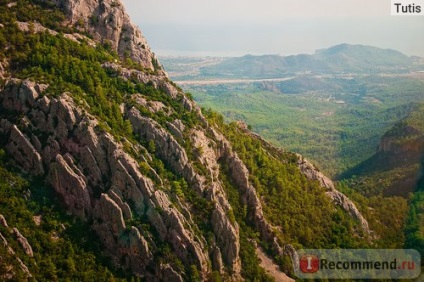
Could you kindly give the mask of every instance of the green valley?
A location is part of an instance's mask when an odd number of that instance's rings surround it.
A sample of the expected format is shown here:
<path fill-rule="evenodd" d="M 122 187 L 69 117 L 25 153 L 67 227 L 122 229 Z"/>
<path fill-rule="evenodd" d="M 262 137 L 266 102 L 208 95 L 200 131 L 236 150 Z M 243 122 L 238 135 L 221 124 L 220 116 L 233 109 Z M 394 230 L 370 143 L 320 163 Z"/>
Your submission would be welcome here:
<path fill-rule="evenodd" d="M 258 75 L 254 81 L 251 74 L 248 80 L 238 76 L 237 69 L 246 58 L 227 58 L 222 62 L 218 62 L 213 66 L 216 70 L 222 65 L 221 73 L 225 74 L 229 63 L 238 59 L 234 72 L 224 78 L 216 71 L 213 78 L 203 73 L 212 69 L 211 65 L 200 67 L 195 75 L 180 77 L 176 71 L 171 73 L 183 89 L 192 93 L 194 98 L 201 106 L 214 109 L 221 113 L 229 120 L 241 120 L 250 125 L 253 131 L 263 136 L 274 144 L 288 150 L 301 153 L 310 159 L 328 175 L 335 177 L 370 157 L 374 152 L 381 136 L 399 120 L 407 115 L 412 107 L 411 103 L 424 100 L 424 73 L 418 71 L 422 65 L 409 59 L 404 62 L 404 67 L 396 70 L 385 68 L 387 72 L 379 73 L 375 69 L 372 71 L 352 68 L 352 72 L 338 71 L 331 71 L 327 74 L 317 74 L 313 66 L 310 73 L 301 73 L 281 74 L 282 79 L 261 79 Z M 185 58 L 162 58 L 165 68 L 183 64 Z M 276 77 L 274 71 L 267 71 L 269 77 Z M 407 57 L 396 54 L 394 61 Z M 354 61 L 350 54 L 348 67 Z M 251 60 L 257 62 L 260 58 L 251 59 L 248 66 L 252 66 Z M 387 61 L 387 51 L 382 50 Z M 348 51 L 352 54 L 353 45 Z M 210 62 L 212 58 L 204 58 Z M 302 71 L 307 72 L 306 66 Z M 376 52 L 377 48 L 370 50 Z"/>
<path fill-rule="evenodd" d="M 169 77 L 139 29 L 132 23 L 120 0 L 0 0 L 0 280 L 23 281 L 294 281 L 299 260 L 298 251 L 303 248 L 415 248 L 423 252 L 423 190 L 393 188 L 396 176 L 385 187 L 380 180 L 388 175 L 420 170 L 423 128 L 422 90 L 424 86 L 421 59 L 408 57 L 396 51 L 363 46 L 340 45 L 308 55 L 279 58 L 275 56 L 231 58 L 171 58 L 162 60 L 171 73 Z M 404 166 L 398 162 L 400 154 L 409 157 Z M 334 183 L 327 175 L 344 179 Z M 324 174 L 307 159 L 322 167 Z"/>

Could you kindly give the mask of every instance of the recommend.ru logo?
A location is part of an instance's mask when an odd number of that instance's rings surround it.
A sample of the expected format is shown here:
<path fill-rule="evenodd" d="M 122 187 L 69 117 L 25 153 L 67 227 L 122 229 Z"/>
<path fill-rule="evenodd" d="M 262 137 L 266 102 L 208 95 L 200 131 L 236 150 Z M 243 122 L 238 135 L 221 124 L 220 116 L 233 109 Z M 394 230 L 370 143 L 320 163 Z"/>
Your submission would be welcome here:
<path fill-rule="evenodd" d="M 421 272 L 421 256 L 416 250 L 408 249 L 342 249 L 338 250 L 334 249 L 307 249 L 298 251 L 299 262 L 294 265 L 298 265 L 297 269 L 295 268 L 296 275 L 300 278 L 305 279 L 413 279 L 418 277 Z"/>

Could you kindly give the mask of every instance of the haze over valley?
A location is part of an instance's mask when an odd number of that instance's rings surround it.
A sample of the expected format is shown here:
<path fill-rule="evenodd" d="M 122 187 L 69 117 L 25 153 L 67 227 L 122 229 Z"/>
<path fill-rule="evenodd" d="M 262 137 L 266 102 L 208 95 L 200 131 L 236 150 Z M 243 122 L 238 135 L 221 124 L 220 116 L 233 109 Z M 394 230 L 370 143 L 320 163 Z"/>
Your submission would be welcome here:
<path fill-rule="evenodd" d="M 359 45 L 341 44 L 325 49 L 321 49 L 310 55 L 303 54 L 284 57 L 275 55 L 233 57 L 229 58 L 209 57 L 160 57 L 161 61 L 175 82 L 185 90 L 191 92 L 200 105 L 218 110 L 230 120 L 241 120 L 252 126 L 253 130 L 278 146 L 301 153 L 312 160 L 323 170 L 334 177 L 365 160 L 373 154 L 382 134 L 409 111 L 410 103 L 423 101 L 424 73 L 424 60 L 419 57 L 409 57 L 395 50 Z"/>
<path fill-rule="evenodd" d="M 78 0 L 1 0 L 0 5 L 0 281 L 212 281 L 239 281 L 292 282 L 301 277 L 305 260 L 301 252 L 306 249 L 355 249 L 375 253 L 380 249 L 406 249 L 415 254 L 408 258 L 418 266 L 418 255 L 424 255 L 424 65 L 421 33 L 424 22 L 411 17 L 388 17 L 389 7 L 385 0 L 315 1 L 311 0 L 285 1 L 276 0 L 250 1 Z M 197 57 L 192 54 L 212 50 L 225 55 Z M 407 278 L 415 278 L 419 274 L 417 269 L 400 271 Z M 381 273 L 388 279 L 400 274 L 397 269 Z M 176 52 L 190 53 L 188 57 L 163 56 Z M 338 279 L 348 274 L 342 271 L 335 274 Z M 162 52 L 165 45 L 173 52 Z"/>

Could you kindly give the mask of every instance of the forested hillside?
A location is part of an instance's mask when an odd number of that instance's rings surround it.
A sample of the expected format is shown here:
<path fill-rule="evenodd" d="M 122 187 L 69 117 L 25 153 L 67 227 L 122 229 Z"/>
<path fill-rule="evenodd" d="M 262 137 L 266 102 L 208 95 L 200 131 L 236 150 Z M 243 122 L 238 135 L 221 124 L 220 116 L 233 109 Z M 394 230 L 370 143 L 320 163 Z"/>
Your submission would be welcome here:
<path fill-rule="evenodd" d="M 351 179 L 352 185 L 363 194 L 368 195 L 374 195 L 383 194 L 388 196 L 393 195 L 408 197 L 408 194 L 417 190 L 417 185 L 422 173 L 422 164 L 424 153 L 424 103 L 417 103 L 412 105 L 410 113 L 403 119 L 398 122 L 382 136 L 375 154 L 367 160 L 345 173 L 342 177 Z"/>
<path fill-rule="evenodd" d="M 390 202 L 382 199 L 371 214 L 362 198 L 358 197 L 357 205 L 334 188 L 333 183 L 299 155 L 276 148 L 240 124 L 227 124 L 220 114 L 200 107 L 168 78 L 140 32 L 130 21 L 119 1 L 76 1 L 2 0 L 0 4 L 0 194 L 0 233 L 2 237 L 0 266 L 5 280 L 34 279 L 38 281 L 86 280 L 205 281 L 272 281 L 273 277 L 265 272 L 257 255 L 258 246 L 262 247 L 283 272 L 292 275 L 292 261 L 296 262 L 296 249 L 304 247 L 315 248 L 392 247 L 404 243 L 397 236 L 402 225 L 401 219 L 391 216 Z"/>
<path fill-rule="evenodd" d="M 252 79 L 267 78 L 277 78 L 286 77 L 301 73 L 326 74 L 349 73 L 404 73 L 413 68 L 414 70 L 413 59 L 397 51 L 389 49 L 385 49 L 369 46 L 359 45 L 341 44 L 325 49 L 318 50 L 313 54 L 303 54 L 287 56 L 271 55 L 256 56 L 248 55 L 237 57 L 226 58 L 213 64 L 207 65 L 201 67 L 198 74 L 190 74 L 191 77 L 196 79 L 209 78 L 248 78 Z M 168 64 L 172 67 L 172 61 Z"/>

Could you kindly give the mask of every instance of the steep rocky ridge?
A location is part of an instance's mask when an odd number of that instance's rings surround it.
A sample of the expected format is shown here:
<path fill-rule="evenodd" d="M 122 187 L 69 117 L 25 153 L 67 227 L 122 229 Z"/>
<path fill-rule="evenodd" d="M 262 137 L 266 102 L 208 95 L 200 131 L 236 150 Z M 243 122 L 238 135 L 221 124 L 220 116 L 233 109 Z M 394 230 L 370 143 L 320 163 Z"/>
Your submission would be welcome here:
<path fill-rule="evenodd" d="M 27 81 L 13 80 L 9 81 L 2 94 L 2 107 L 9 112 L 16 111 L 26 116 L 14 124 L 3 118 L 1 122 L 1 130 L 8 138 L 6 149 L 19 165 L 29 173 L 36 175 L 48 174 L 49 182 L 62 197 L 67 206 L 74 214 L 86 219 L 93 218 L 95 222 L 93 227 L 97 232 L 107 248 L 117 259 L 126 258 L 125 266 L 132 269 L 136 273 L 143 277 L 155 250 L 148 247 L 156 245 L 149 235 L 145 239 L 136 226 L 127 226 L 126 222 L 134 216 L 145 218 L 156 231 L 162 241 L 171 243 L 179 258 L 188 265 L 194 261 L 206 276 L 208 272 L 208 254 L 203 253 L 205 238 L 195 236 L 189 222 L 178 209 L 174 208 L 168 195 L 163 192 L 148 178 L 140 173 L 139 164 L 123 150 L 110 134 L 98 130 L 96 118 L 86 113 L 74 103 L 71 97 L 65 93 L 56 98 L 50 99 L 42 95 L 43 86 Z M 289 255 L 296 262 L 296 253 L 291 246 L 282 246 L 275 237 L 275 228 L 264 218 L 261 202 L 249 180 L 249 172 L 243 163 L 231 149 L 231 144 L 219 133 L 210 126 L 207 131 L 190 129 L 190 135 L 196 145 L 204 148 L 197 158 L 209 168 L 209 175 L 199 175 L 187 156 L 186 151 L 167 130 L 153 120 L 142 116 L 135 107 L 127 107 L 124 113 L 133 124 L 134 130 L 142 140 L 155 142 L 158 156 L 165 161 L 175 172 L 183 177 L 198 194 L 214 203 L 214 207 L 211 222 L 215 234 L 218 260 L 221 255 L 225 264 L 237 278 L 240 268 L 238 226 L 229 219 L 227 215 L 231 208 L 225 196 L 225 192 L 218 180 L 219 168 L 217 159 L 224 158 L 229 165 L 232 178 L 237 185 L 250 212 L 252 220 L 264 240 L 274 243 L 274 248 L 277 253 Z M 22 132 L 38 132 L 38 136 L 33 134 L 28 136 Z M 43 139 L 47 141 L 42 143 L 39 139 Z M 146 155 L 145 159 L 152 158 Z"/>
<path fill-rule="evenodd" d="M 156 188 L 151 180 L 140 174 L 137 162 L 125 153 L 111 135 L 104 132 L 100 133 L 95 129 L 97 122 L 95 118 L 89 115 L 84 115 L 67 94 L 62 94 L 59 98 L 50 100 L 46 96 L 34 102 L 30 99 L 41 94 L 27 85 L 36 85 L 28 81 L 11 80 L 6 86 L 2 98 L 2 108 L 10 111 L 19 110 L 29 118 L 21 122 L 22 130 L 2 119 L 2 130 L 8 137 L 8 143 L 5 148 L 26 171 L 34 175 L 44 175 L 44 168 L 48 171 L 49 181 L 56 191 L 63 197 L 64 201 L 72 213 L 83 218 L 93 217 L 97 222 L 94 227 L 109 249 L 119 252 L 118 258 L 128 255 L 130 261 L 129 265 L 138 267 L 135 272 L 142 274 L 146 265 L 135 263 L 132 258 L 148 257 L 149 250 L 146 242 L 137 230 L 133 228 L 127 235 L 121 207 L 102 191 L 113 190 L 115 199 L 123 205 L 129 200 L 133 206 L 132 212 L 140 216 L 146 216 L 163 241 L 172 243 L 179 257 L 186 263 L 191 263 L 190 256 L 202 272 L 207 273 L 207 256 L 203 252 L 202 242 L 197 242 L 192 230 L 186 228 L 187 224 L 183 216 L 171 204 L 167 196 Z M 47 140 L 37 151 L 29 140 L 35 141 L 42 137 Z M 36 128 L 41 135 L 30 137 L 25 135 L 21 131 L 33 131 Z M 33 102 L 34 108 L 26 108 Z M 100 199 L 93 196 L 100 193 Z M 44 111 L 40 108 L 44 103 Z M 111 179 L 105 183 L 104 179 Z"/>
<path fill-rule="evenodd" d="M 308 179 L 315 180 L 319 181 L 320 185 L 327 190 L 326 194 L 331 198 L 333 202 L 344 209 L 348 214 L 354 218 L 359 221 L 362 228 L 366 233 L 370 234 L 371 232 L 367 221 L 362 215 L 354 203 L 346 196 L 335 188 L 334 183 L 327 177 L 322 173 L 317 170 L 312 164 L 300 155 L 296 155 L 298 156 L 298 166 L 301 171 Z"/>
<path fill-rule="evenodd" d="M 300 154 L 295 154 L 296 158 L 296 163 L 300 171 L 309 179 L 313 181 L 318 181 L 321 187 L 326 190 L 326 194 L 335 204 L 339 206 L 347 212 L 351 217 L 355 219 L 360 223 L 362 230 L 368 234 L 372 232 L 367 221 L 360 212 L 354 203 L 346 196 L 335 188 L 333 181 L 326 176 L 321 172 L 311 163 Z M 265 140 L 260 136 L 247 130 L 247 125 L 243 122 L 238 122 L 237 124 L 240 129 L 254 138 L 260 140 L 261 144 L 270 151 L 279 154 L 283 153 L 283 150 L 274 146 Z"/>
<path fill-rule="evenodd" d="M 69 0 L 52 0 L 56 5 L 67 13 L 68 24 L 72 26 L 77 26 L 84 31 L 88 31 L 94 38 L 98 42 L 111 44 L 113 50 L 115 50 L 121 57 L 128 56 L 141 64 L 145 68 L 153 71 L 160 70 L 156 57 L 152 52 L 140 30 L 131 22 L 129 17 L 126 13 L 123 4 L 118 0 L 81 0 L 77 1 Z M 166 75 L 162 71 L 161 75 Z"/>
<path fill-rule="evenodd" d="M 145 71 L 126 68 L 118 62 L 106 62 L 101 65 L 112 76 L 132 86 L 138 83 L 151 87 L 147 93 L 122 93 L 122 104 L 116 107 L 130 129 L 126 135 L 116 134 L 105 120 L 104 113 L 93 110 L 84 99 L 90 98 L 86 92 L 79 96 L 74 93 L 61 91 L 53 85 L 35 82 L 30 79 L 9 78 L 0 92 L 0 144 L 24 174 L 45 180 L 59 195 L 70 213 L 91 224 L 107 252 L 116 264 L 149 281 L 183 281 L 198 275 L 200 279 L 207 280 L 214 271 L 227 280 L 242 280 L 241 237 L 240 223 L 234 219 L 233 208 L 229 201 L 223 177 L 228 176 L 240 194 L 242 204 L 246 206 L 249 223 L 260 236 L 255 239 L 268 243 L 274 256 L 290 256 L 295 265 L 298 260 L 294 247 L 279 239 L 279 226 L 273 226 L 263 213 L 263 203 L 250 178 L 250 172 L 218 126 L 210 124 L 202 114 L 200 108 L 169 80 L 163 72 L 157 69 L 155 59 L 140 32 L 131 24 L 120 1 L 55 1 L 67 13 L 69 25 L 83 26 L 99 44 L 102 39 L 107 39 L 121 56 L 129 54 L 144 67 Z M 313 167 L 307 166 L 311 181 L 320 181 L 323 186 L 330 184 L 323 175 L 319 175 Z M 344 203 L 348 212 L 354 208 L 347 198 L 338 193 L 339 201 Z M 270 145 L 263 140 L 265 151 Z M 353 214 L 364 225 L 359 214 Z M 24 245 L 26 241 L 15 232 Z M 94 97 L 101 100 L 100 91 Z M 223 167 L 228 165 L 228 173 Z"/>

